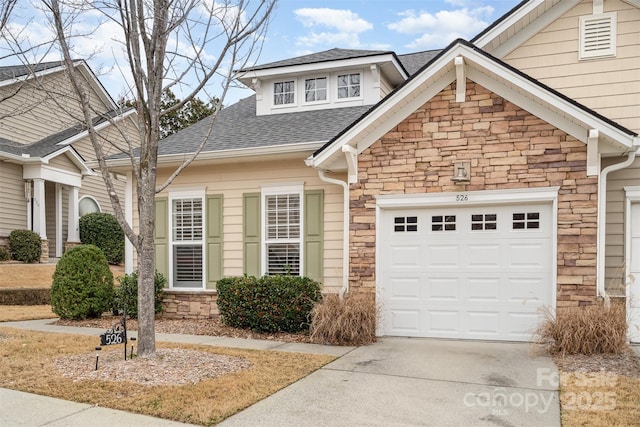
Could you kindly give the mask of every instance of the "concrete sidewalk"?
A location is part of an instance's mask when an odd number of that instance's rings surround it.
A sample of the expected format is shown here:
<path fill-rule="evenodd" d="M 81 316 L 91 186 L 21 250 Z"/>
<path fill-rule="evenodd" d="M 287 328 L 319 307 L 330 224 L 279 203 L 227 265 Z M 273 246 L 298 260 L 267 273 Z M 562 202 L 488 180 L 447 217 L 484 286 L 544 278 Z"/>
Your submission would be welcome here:
<path fill-rule="evenodd" d="M 190 425 L 172 421 L 100 407 L 17 391 L 0 388 L 0 427 L 34 427 L 38 426 L 57 427 L 84 427 L 88 426 L 97 427 L 169 427 L 188 426 Z"/>
<path fill-rule="evenodd" d="M 486 342 L 399 338 L 382 338 L 375 344 L 358 348 L 286 343 L 271 341 L 171 334 L 157 334 L 157 340 L 206 345 L 335 355 L 337 360 L 222 422 L 221 426 L 409 426 L 424 425 L 453 426 L 464 425 L 485 426 L 560 426 L 559 388 L 551 379 L 557 376 L 557 370 L 550 357 L 530 355 L 530 345 L 523 343 Z M 0 389 L 0 426 L 177 426 L 182 424 L 124 412 L 24 393 Z M 9 322 L 0 325 L 31 330 L 92 335 L 97 336 L 104 331 L 100 329 L 66 327 L 47 324 L 52 320 L 41 321 Z"/>

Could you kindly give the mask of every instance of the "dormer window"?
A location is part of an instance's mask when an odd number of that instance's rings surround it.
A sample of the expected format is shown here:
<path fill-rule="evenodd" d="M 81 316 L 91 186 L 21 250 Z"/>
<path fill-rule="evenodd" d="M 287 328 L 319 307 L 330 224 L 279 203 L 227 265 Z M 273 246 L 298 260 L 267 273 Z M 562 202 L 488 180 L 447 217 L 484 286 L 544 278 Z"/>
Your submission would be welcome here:
<path fill-rule="evenodd" d="M 355 98 L 360 97 L 361 91 L 360 83 L 361 81 L 361 77 L 359 73 L 350 74 L 338 75 L 338 99 Z"/>
<path fill-rule="evenodd" d="M 278 82 L 274 83 L 274 105 L 280 105 L 293 104 L 295 101 L 295 81 L 291 80 L 292 81 L 288 81 Z"/>
<path fill-rule="evenodd" d="M 305 80 L 305 102 L 310 102 L 323 101 L 327 100 L 327 80 L 326 76 L 321 78 L 313 78 Z"/>

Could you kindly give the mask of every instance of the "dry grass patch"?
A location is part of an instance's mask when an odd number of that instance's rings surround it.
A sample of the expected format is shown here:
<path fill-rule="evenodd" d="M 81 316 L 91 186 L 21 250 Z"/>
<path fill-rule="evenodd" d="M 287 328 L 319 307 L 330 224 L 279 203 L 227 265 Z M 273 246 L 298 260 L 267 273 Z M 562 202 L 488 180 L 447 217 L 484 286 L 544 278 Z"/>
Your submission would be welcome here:
<path fill-rule="evenodd" d="M 335 357 L 282 352 L 246 350 L 189 345 L 177 345 L 158 343 L 158 349 L 180 348 L 247 360 L 251 367 L 201 381 L 195 384 L 150 386 L 128 381 L 81 380 L 64 377 L 55 365 L 57 359 L 82 354 L 93 355 L 98 338 L 63 334 L 51 334 L 0 328 L 0 370 L 4 373 L 0 378 L 0 387 L 24 391 L 179 421 L 204 425 L 212 425 L 264 398 L 316 370 L 335 359 Z M 95 364 L 95 357 L 86 358 Z"/>
<path fill-rule="evenodd" d="M 603 372 L 590 373 L 560 372 L 561 388 L 560 399 L 562 411 L 562 425 L 567 427 L 590 426 L 596 427 L 605 426 L 636 426 L 640 424 L 640 379 L 637 375 L 632 377 Z"/>
<path fill-rule="evenodd" d="M 325 295 L 320 303 L 315 305 L 311 313 L 311 327 L 310 332 L 312 341 L 321 344 L 346 345 L 365 345 L 376 341 L 375 332 L 376 328 L 377 312 L 373 295 L 362 293 L 346 294 L 341 301 L 337 294 Z"/>
<path fill-rule="evenodd" d="M 0 288 L 15 288 L 22 289 L 47 288 L 51 288 L 52 277 L 56 267 L 54 263 L 33 264 L 15 263 L 0 263 Z M 124 276 L 124 265 L 109 265 L 114 277 Z"/>
<path fill-rule="evenodd" d="M 14 305 L 9 305 L 7 306 L 1 306 L 0 311 L 0 322 L 29 320 L 44 319 L 48 319 L 58 317 L 53 313 L 50 305 L 38 305 L 34 306 Z"/>

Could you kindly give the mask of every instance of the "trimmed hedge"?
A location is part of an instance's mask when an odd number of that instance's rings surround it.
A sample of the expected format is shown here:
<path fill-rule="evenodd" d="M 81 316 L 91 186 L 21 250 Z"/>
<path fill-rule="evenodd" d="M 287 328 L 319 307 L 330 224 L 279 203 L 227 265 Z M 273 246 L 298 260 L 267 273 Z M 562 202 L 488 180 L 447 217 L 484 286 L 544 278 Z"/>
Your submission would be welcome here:
<path fill-rule="evenodd" d="M 41 289 L 0 289 L 0 306 L 5 305 L 50 305 L 50 289 L 46 288 Z"/>
<path fill-rule="evenodd" d="M 217 302 L 223 322 L 230 326 L 264 332 L 298 332 L 309 328 L 309 315 L 314 305 L 321 297 L 320 284 L 307 277 L 283 276 L 264 276 L 260 278 L 252 277 L 237 277 L 223 278 L 217 282 L 218 297 Z"/>
<path fill-rule="evenodd" d="M 39 261 L 41 254 L 42 246 L 40 238 L 38 234 L 29 230 L 13 230 L 9 236 L 9 248 L 12 259 L 28 263 Z"/>
<path fill-rule="evenodd" d="M 119 264 L 123 262 L 124 258 L 124 233 L 115 216 L 107 213 L 91 213 L 82 216 L 79 221 L 80 239 L 83 244 L 92 244 L 98 247 L 104 254 L 110 264 Z"/>
<path fill-rule="evenodd" d="M 62 318 L 69 319 L 75 319 L 96 318 L 112 308 L 114 291 L 113 282 L 113 276 L 106 258 L 99 248 L 93 245 L 80 245 L 67 250 L 58 262 L 53 277 L 51 292 L 51 303 L 53 312 Z"/>
<path fill-rule="evenodd" d="M 115 291 L 114 306 L 114 310 L 119 310 L 126 306 L 126 314 L 132 318 L 138 318 L 138 279 L 137 272 L 133 272 L 132 274 L 128 274 L 123 277 L 118 277 L 119 285 Z M 156 271 L 154 276 L 155 292 L 155 314 L 163 312 L 163 295 L 167 280 L 162 274 Z"/>

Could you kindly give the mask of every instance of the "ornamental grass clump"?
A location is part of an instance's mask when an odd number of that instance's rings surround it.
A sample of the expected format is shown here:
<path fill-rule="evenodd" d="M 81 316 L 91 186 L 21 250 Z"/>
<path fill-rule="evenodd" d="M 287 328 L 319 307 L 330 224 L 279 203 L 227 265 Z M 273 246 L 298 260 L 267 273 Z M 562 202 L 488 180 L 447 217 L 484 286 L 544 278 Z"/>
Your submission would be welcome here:
<path fill-rule="evenodd" d="M 536 334 L 536 342 L 547 347 L 551 354 L 582 354 L 586 355 L 599 354 L 619 354 L 627 351 L 627 324 L 626 313 L 624 303 L 606 301 L 602 303 L 575 307 L 562 307 L 555 315 L 549 310 L 545 310 L 545 319 L 538 328 Z"/>
<path fill-rule="evenodd" d="M 307 277 L 276 275 L 277 276 L 249 277 L 237 277 L 223 278 L 217 282 L 218 299 L 217 303 L 223 322 L 228 325 L 234 327 L 269 333 L 278 332 L 288 332 L 293 333 L 308 330 L 309 326 L 309 315 L 315 303 L 321 296 L 319 283 Z"/>
<path fill-rule="evenodd" d="M 80 245 L 66 251 L 58 262 L 53 277 L 51 289 L 51 304 L 53 312 L 64 319 L 75 319 L 98 318 L 102 313 L 111 309 L 114 295 L 113 276 L 106 258 L 102 251 L 94 245 Z"/>
<path fill-rule="evenodd" d="M 365 345 L 376 341 L 376 334 L 377 310 L 373 295 L 365 293 L 351 293 L 345 295 L 342 300 L 337 294 L 324 295 L 322 301 L 315 305 L 311 313 L 311 337 L 314 342 L 321 344 L 348 345 Z"/>

